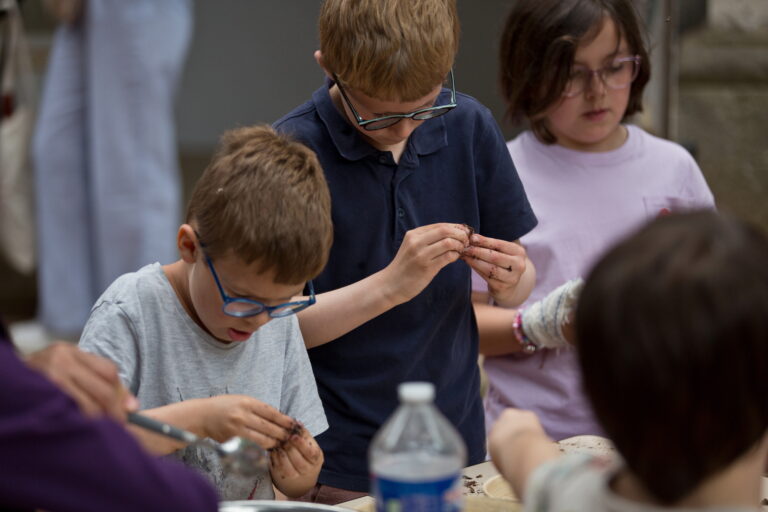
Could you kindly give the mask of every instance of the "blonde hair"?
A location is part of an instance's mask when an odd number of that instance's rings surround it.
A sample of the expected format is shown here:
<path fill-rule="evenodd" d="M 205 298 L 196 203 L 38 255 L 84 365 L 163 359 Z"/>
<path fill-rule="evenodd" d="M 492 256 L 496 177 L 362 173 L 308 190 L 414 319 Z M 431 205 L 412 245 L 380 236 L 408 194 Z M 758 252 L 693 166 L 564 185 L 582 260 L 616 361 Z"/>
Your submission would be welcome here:
<path fill-rule="evenodd" d="M 319 36 L 324 65 L 328 71 L 335 73 L 344 84 L 359 90 L 368 96 L 387 101 L 414 101 L 427 95 L 447 77 L 458 50 L 459 24 L 455 0 L 324 0 L 319 19 Z"/>
<path fill-rule="evenodd" d="M 314 151 L 265 125 L 234 129 L 223 134 L 218 150 L 194 188 L 187 210 L 186 222 L 194 226 L 209 257 L 215 259 L 230 252 L 247 264 L 259 261 L 261 272 L 274 268 L 277 283 L 298 284 L 317 276 L 326 264 L 332 241 L 332 224 L 330 212 L 330 195 L 322 169 Z"/>

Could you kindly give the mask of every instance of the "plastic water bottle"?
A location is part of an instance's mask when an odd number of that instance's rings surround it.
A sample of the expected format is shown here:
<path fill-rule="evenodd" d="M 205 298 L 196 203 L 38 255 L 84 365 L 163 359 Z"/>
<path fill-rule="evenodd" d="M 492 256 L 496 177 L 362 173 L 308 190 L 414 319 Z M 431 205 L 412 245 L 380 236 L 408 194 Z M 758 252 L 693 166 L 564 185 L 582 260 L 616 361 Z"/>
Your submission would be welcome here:
<path fill-rule="evenodd" d="M 369 449 L 369 460 L 372 482 L 372 493 L 376 499 L 376 512 L 459 512 L 463 503 L 461 473 L 466 464 L 466 447 L 458 432 L 434 405 L 434 385 L 426 382 L 407 382 L 399 385 L 398 390 L 400 405 L 374 437 Z"/>

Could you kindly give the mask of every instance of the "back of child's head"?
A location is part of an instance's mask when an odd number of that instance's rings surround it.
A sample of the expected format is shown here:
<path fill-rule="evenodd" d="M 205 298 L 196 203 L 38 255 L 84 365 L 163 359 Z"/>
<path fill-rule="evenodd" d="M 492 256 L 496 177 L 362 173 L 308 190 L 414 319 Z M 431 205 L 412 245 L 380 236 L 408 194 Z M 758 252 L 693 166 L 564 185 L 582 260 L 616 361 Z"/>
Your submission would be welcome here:
<path fill-rule="evenodd" d="M 258 262 L 262 271 L 273 269 L 277 283 L 297 284 L 315 277 L 326 264 L 332 240 L 332 223 L 330 213 L 330 195 L 321 166 L 314 152 L 302 144 L 276 132 L 268 126 L 255 126 L 230 130 L 223 135 L 218 150 L 194 188 L 188 207 L 186 221 L 194 226 L 205 246 L 206 254 L 213 259 L 231 254 L 248 264 Z"/>
<path fill-rule="evenodd" d="M 654 498 L 665 504 L 674 504 L 757 445 L 768 429 L 768 236 L 746 223 L 711 211 L 659 217 L 608 252 L 591 271 L 580 297 L 575 322 L 584 388 L 594 407 L 595 414 L 631 470 Z"/>
<path fill-rule="evenodd" d="M 324 0 L 319 19 L 319 35 L 324 67 L 338 76 L 339 80 L 371 97 L 387 101 L 414 101 L 427 95 L 448 76 L 458 49 L 459 35 L 459 23 L 455 0 Z"/>
<path fill-rule="evenodd" d="M 631 86 L 629 101 L 624 118 L 642 110 L 642 92 L 650 76 L 650 64 L 640 18 L 631 0 L 514 0 L 506 21 L 500 45 L 500 86 L 507 105 L 507 116 L 515 122 L 528 120 L 538 139 L 549 144 L 556 142 L 556 138 L 546 127 L 545 118 L 547 111 L 561 100 L 570 75 L 575 53 L 579 45 L 591 42 L 601 28 L 604 19 L 612 19 L 617 28 L 620 38 L 625 40 L 631 55 L 640 55 L 639 72 Z"/>

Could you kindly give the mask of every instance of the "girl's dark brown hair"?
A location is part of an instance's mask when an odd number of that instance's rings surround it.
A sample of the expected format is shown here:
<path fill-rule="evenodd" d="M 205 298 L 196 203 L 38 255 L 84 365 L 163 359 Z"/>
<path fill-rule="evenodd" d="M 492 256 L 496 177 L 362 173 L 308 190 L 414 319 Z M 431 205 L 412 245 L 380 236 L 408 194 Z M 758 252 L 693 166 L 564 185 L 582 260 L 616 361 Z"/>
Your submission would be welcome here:
<path fill-rule="evenodd" d="M 641 56 L 639 73 L 631 85 L 630 96 L 624 119 L 642 110 L 642 92 L 650 77 L 650 64 L 640 18 L 631 0 L 515 0 L 508 15 L 502 37 L 500 51 L 500 83 L 502 94 L 507 103 L 507 115 L 514 123 L 528 119 L 537 138 L 547 144 L 556 143 L 556 137 L 547 129 L 545 117 L 547 110 L 560 101 L 570 74 L 577 47 L 595 37 L 605 16 L 612 19 L 616 26 L 620 37 L 625 39 L 632 54 Z"/>
<path fill-rule="evenodd" d="M 600 423 L 646 491 L 663 504 L 671 506 L 687 496 L 705 480 L 726 468 L 762 440 L 768 427 L 768 237 L 757 228 L 739 220 L 712 212 L 699 212 L 658 218 L 607 253 L 597 264 L 588 277 L 578 303 L 575 323 L 584 388 Z"/>

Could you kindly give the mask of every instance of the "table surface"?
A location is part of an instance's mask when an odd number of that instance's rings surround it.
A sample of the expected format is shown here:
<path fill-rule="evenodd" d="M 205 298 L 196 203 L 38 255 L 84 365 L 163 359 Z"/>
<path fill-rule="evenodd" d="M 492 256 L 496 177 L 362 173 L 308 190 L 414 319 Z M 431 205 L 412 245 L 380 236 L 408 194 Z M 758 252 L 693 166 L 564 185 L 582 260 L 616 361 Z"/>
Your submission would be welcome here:
<path fill-rule="evenodd" d="M 517 512 L 522 510 L 521 504 L 509 500 L 489 498 L 484 492 L 482 484 L 499 473 L 491 461 L 487 461 L 482 463 L 465 468 L 462 475 L 464 485 L 463 492 L 465 499 L 464 512 Z M 339 504 L 339 506 L 361 512 L 375 512 L 375 500 L 369 496 L 360 498 Z"/>
<path fill-rule="evenodd" d="M 465 504 L 464 512 L 522 512 L 522 504 L 506 499 L 496 499 L 487 497 L 483 489 L 483 484 L 494 476 L 498 475 L 498 471 L 490 460 L 482 463 L 468 467 L 463 471 Z M 361 512 L 375 512 L 375 500 L 369 496 L 360 498 L 339 504 L 339 506 Z M 763 479 L 763 498 L 768 501 L 768 474 Z M 768 512 L 768 503 L 762 506 L 763 511 Z"/>

